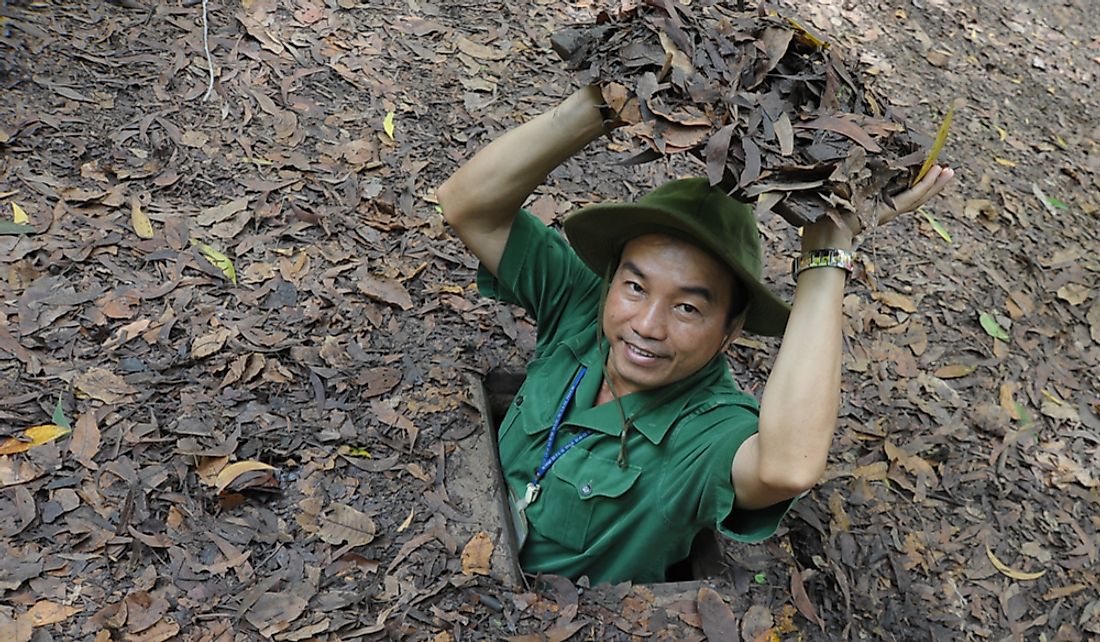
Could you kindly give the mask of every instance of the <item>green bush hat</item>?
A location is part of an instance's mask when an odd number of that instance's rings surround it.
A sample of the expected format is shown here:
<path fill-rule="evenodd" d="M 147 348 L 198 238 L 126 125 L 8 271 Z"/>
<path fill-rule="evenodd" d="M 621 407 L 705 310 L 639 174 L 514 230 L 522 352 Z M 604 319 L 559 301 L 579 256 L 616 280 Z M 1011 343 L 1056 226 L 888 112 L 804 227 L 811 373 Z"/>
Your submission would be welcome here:
<path fill-rule="evenodd" d="M 600 203 L 583 207 L 565 219 L 563 227 L 569 241 L 580 258 L 598 275 L 608 276 L 628 240 L 650 233 L 666 234 L 684 239 L 708 251 L 727 265 L 747 293 L 749 299 L 744 330 L 762 335 L 778 336 L 784 333 L 790 306 L 762 284 L 762 252 L 756 222 L 749 205 L 735 200 L 720 189 L 710 185 L 707 178 L 690 178 L 671 181 L 643 196 L 635 203 Z"/>

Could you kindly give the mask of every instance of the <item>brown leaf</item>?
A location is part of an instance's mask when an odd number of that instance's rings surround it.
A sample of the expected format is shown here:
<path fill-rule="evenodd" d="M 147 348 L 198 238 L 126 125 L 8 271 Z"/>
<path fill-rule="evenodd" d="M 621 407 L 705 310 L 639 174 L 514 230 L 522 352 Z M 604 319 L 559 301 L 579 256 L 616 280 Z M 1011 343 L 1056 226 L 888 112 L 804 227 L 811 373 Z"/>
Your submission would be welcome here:
<path fill-rule="evenodd" d="M 1091 292 L 1090 287 L 1076 283 L 1068 283 L 1057 290 L 1057 297 L 1075 306 L 1079 305 L 1088 299 Z"/>
<path fill-rule="evenodd" d="M 131 593 L 125 598 L 127 614 L 127 629 L 132 633 L 139 633 L 148 629 L 156 624 L 167 611 L 169 607 L 167 600 L 159 594 L 152 594 L 146 591 L 136 591 Z"/>
<path fill-rule="evenodd" d="M 401 381 L 402 375 L 401 371 L 390 367 L 377 367 L 368 369 L 359 376 L 356 383 L 366 386 L 366 390 L 362 393 L 364 399 L 377 396 L 390 391 Z"/>
<path fill-rule="evenodd" d="M 129 634 L 124 637 L 125 642 L 165 642 L 175 637 L 180 632 L 180 626 L 173 619 L 163 618 L 157 622 L 154 626 L 138 634 Z"/>
<path fill-rule="evenodd" d="M 195 220 L 198 225 L 207 226 L 226 220 L 245 210 L 248 206 L 251 197 L 247 196 L 243 196 L 217 206 L 202 210 Z"/>
<path fill-rule="evenodd" d="M 227 465 L 219 471 L 216 478 L 215 485 L 216 491 L 220 494 L 236 482 L 241 476 L 251 472 L 260 471 L 276 471 L 275 467 L 258 461 L 250 460 L 236 462 Z M 243 488 L 235 486 L 234 490 L 242 490 Z"/>
<path fill-rule="evenodd" d="M 509 642 L 564 642 L 572 637 L 579 631 L 589 623 L 582 620 L 559 626 L 555 626 L 541 633 L 528 634 L 506 638 Z"/>
<path fill-rule="evenodd" d="M 933 373 L 936 378 L 945 379 L 957 378 L 969 375 L 976 370 L 977 366 L 972 364 L 951 364 L 939 368 Z"/>
<path fill-rule="evenodd" d="M 702 628 L 709 642 L 728 642 L 735 641 L 738 636 L 737 620 L 729 607 L 714 589 L 704 586 L 698 590 L 696 601 Z"/>
<path fill-rule="evenodd" d="M 481 531 L 474 535 L 464 547 L 461 556 L 461 560 L 463 573 L 468 575 L 473 574 L 488 575 L 490 571 L 490 560 L 493 550 L 493 544 L 487 532 Z"/>
<path fill-rule="evenodd" d="M 82 611 L 79 607 L 57 603 L 46 600 L 37 601 L 25 614 L 29 618 L 32 626 L 37 628 L 61 622 Z"/>
<path fill-rule="evenodd" d="M 24 615 L 8 622 L 0 623 L 0 640 L 7 642 L 28 642 L 32 639 L 33 633 L 31 618 Z"/>
<path fill-rule="evenodd" d="M 43 474 L 43 470 L 32 462 L 23 459 L 19 460 L 8 457 L 0 456 L 0 487 L 5 487 L 19 484 L 23 484 L 37 478 Z"/>
<path fill-rule="evenodd" d="M 899 293 L 891 291 L 882 291 L 875 294 L 874 298 L 880 301 L 890 307 L 902 310 L 902 311 L 912 313 L 917 311 L 917 307 L 909 297 Z"/>
<path fill-rule="evenodd" d="M 819 626 L 822 631 L 825 631 L 825 622 L 818 614 L 815 607 L 810 601 L 805 589 L 800 573 L 797 567 L 792 567 L 791 572 L 790 590 L 792 598 L 796 607 L 802 615 Z"/>
<path fill-rule="evenodd" d="M 741 622 L 741 634 L 743 642 L 754 642 L 762 636 L 766 635 L 770 631 L 774 624 L 774 620 L 770 610 L 766 607 L 758 604 L 755 604 L 746 611 Z M 839 496 L 839 492 L 837 494 L 833 496 Z"/>
<path fill-rule="evenodd" d="M 320 529 L 318 535 L 324 541 L 331 544 L 339 544 L 346 541 L 349 546 L 358 546 L 367 544 L 374 540 L 376 529 L 375 523 L 367 514 L 344 504 L 332 503 L 324 514 L 319 516 Z"/>
<path fill-rule="evenodd" d="M 794 128 L 828 130 L 842 135 L 851 139 L 871 153 L 880 153 L 882 149 L 861 126 L 851 119 L 837 116 L 826 116 L 807 123 L 798 123 Z"/>
<path fill-rule="evenodd" d="M 74 386 L 89 397 L 111 404 L 127 401 L 137 390 L 128 384 L 119 376 L 103 368 L 96 367 L 78 375 L 74 380 Z"/>
<path fill-rule="evenodd" d="M 231 330 L 225 327 L 216 329 L 211 332 L 194 339 L 191 348 L 191 356 L 195 359 L 201 359 L 216 353 L 223 347 L 229 337 L 233 334 Z"/>
<path fill-rule="evenodd" d="M 718 185 L 722 180 L 725 172 L 731 139 L 735 125 L 731 124 L 723 127 L 708 140 L 705 151 L 707 175 L 711 185 Z"/>
<path fill-rule="evenodd" d="M 786 112 L 782 112 L 773 124 L 777 140 L 779 144 L 782 156 L 790 156 L 794 151 L 794 136 L 792 124 Z"/>
<path fill-rule="evenodd" d="M 85 467 L 95 471 L 99 466 L 92 460 L 99 450 L 101 434 L 97 424 L 94 410 L 88 410 L 78 418 L 68 443 L 69 451 L 78 462 Z"/>
<path fill-rule="evenodd" d="M 508 52 L 492 48 L 472 41 L 461 35 L 456 43 L 459 50 L 468 55 L 477 59 L 494 61 L 503 59 L 508 56 Z"/>
<path fill-rule="evenodd" d="M 0 539 L 9 541 L 29 526 L 34 520 L 37 514 L 37 508 L 33 496 L 24 486 L 15 486 L 10 492 L 0 496 L 0 535 Z"/>
<path fill-rule="evenodd" d="M 410 310 L 413 306 L 411 296 L 402 284 L 392 279 L 365 274 L 359 277 L 357 285 L 359 291 L 376 300 L 396 306 L 403 310 Z"/>
<path fill-rule="evenodd" d="M 1092 340 L 1097 343 L 1100 343 L 1100 297 L 1096 297 L 1086 316 L 1090 326 L 1089 329 Z"/>

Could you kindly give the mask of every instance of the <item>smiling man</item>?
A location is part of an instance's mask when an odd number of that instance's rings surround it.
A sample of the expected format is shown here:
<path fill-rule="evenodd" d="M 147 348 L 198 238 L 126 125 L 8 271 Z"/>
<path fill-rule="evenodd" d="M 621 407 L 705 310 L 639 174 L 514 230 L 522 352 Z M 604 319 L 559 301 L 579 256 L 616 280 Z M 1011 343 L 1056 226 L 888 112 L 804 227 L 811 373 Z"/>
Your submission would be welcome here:
<path fill-rule="evenodd" d="M 519 532 L 523 569 L 601 581 L 662 581 L 669 566 L 687 557 L 694 536 L 707 527 L 739 541 L 757 541 L 772 534 L 793 499 L 816 483 L 824 470 L 839 406 L 842 314 L 841 305 L 855 230 L 827 219 L 803 229 L 803 254 L 796 258 L 797 287 L 791 307 L 763 286 L 761 246 L 751 209 L 698 177 L 669 182 L 633 203 L 601 203 L 580 209 L 563 222 L 568 242 L 520 207 L 554 168 L 605 132 L 599 89 L 590 86 L 568 97 L 562 104 L 498 138 L 457 170 L 437 191 L 445 218 L 481 263 L 477 284 L 484 295 L 524 307 L 537 322 L 538 339 L 525 381 L 501 425 L 498 448 Z M 760 403 L 738 389 L 721 354 L 742 331 L 784 337 Z M 915 188 L 894 198 L 899 212 L 914 209 L 941 191 L 952 179 L 952 170 L 936 168 Z"/>

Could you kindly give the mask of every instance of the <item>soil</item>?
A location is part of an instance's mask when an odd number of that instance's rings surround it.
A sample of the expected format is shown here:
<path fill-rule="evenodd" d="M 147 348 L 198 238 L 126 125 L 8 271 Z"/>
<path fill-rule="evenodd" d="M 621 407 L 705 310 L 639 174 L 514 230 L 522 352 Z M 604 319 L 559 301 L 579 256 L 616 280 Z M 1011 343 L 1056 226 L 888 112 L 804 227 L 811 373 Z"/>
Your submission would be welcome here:
<path fill-rule="evenodd" d="M 0 640 L 87 640 L 643 640 L 1088 640 L 1100 635 L 1100 384 L 1100 205 L 1099 4 L 1087 2 L 896 0 L 779 4 L 853 58 L 915 128 L 932 133 L 952 100 L 961 100 L 944 158 L 959 174 L 951 194 L 863 238 L 861 269 L 848 294 L 843 406 L 828 473 L 766 544 L 726 545 L 716 593 L 669 604 L 645 586 L 588 587 L 557 578 L 515 588 L 494 572 L 492 539 L 457 537 L 470 513 L 448 493 L 448 480 L 481 420 L 467 377 L 521 369 L 534 345 L 534 326 L 518 311 L 476 295 L 473 260 L 443 225 L 432 191 L 460 163 L 504 130 L 550 107 L 576 87 L 549 46 L 555 29 L 590 20 L 599 3 L 310 0 L 210 0 L 207 63 L 201 2 L 137 0 L 91 3 L 7 0 L 0 29 L 0 197 L 6 222 L 19 206 L 35 233 L 0 236 L 0 437 L 42 424 L 71 424 L 72 433 L 0 459 Z M 528 204 L 547 223 L 588 202 L 636 197 L 667 178 L 706 171 L 685 161 L 617 165 L 639 148 L 614 135 L 557 170 Z M 729 356 L 741 386 L 758 395 L 778 344 L 747 336 Z M 762 222 L 769 280 L 789 297 L 787 270 L 797 231 L 775 216 Z"/>

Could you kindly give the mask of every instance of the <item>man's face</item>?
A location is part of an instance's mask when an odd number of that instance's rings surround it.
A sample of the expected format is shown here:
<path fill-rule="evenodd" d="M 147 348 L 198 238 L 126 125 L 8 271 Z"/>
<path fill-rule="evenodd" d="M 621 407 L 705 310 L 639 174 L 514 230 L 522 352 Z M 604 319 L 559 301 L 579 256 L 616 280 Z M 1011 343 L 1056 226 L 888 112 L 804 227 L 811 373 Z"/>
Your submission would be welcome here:
<path fill-rule="evenodd" d="M 620 262 L 611 282 L 603 316 L 604 332 L 610 343 L 607 374 L 619 395 L 655 388 L 681 380 L 698 371 L 719 351 L 731 336 L 727 322 L 734 281 L 725 266 L 707 252 L 679 238 L 651 233 L 629 241 L 624 248 Z"/>

